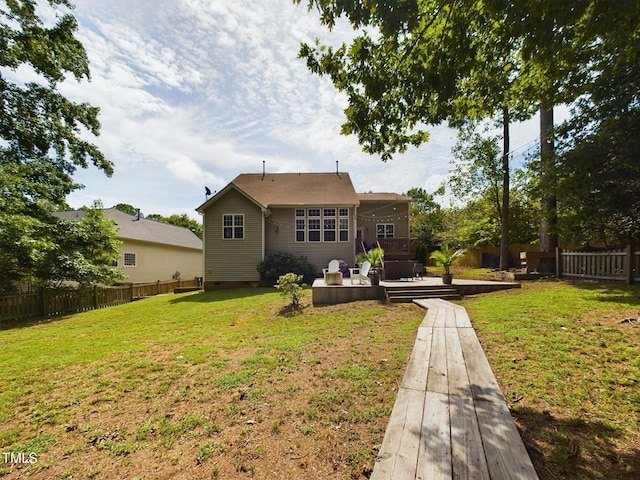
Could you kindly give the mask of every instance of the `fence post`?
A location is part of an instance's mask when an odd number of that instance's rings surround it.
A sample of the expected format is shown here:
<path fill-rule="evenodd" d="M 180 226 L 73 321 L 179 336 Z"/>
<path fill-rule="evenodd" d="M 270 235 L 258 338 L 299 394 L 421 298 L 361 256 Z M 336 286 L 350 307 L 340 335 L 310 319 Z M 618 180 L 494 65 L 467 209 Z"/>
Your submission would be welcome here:
<path fill-rule="evenodd" d="M 41 312 L 43 317 L 48 317 L 49 310 L 48 307 L 48 303 L 49 301 L 46 287 L 42 287 L 41 291 L 41 295 L 42 305 Z"/>
<path fill-rule="evenodd" d="M 562 276 L 562 272 L 561 251 L 559 247 L 556 247 L 555 252 L 556 256 L 555 261 L 556 259 L 556 276 L 559 280 Z"/>
<path fill-rule="evenodd" d="M 129 284 L 129 302 L 133 302 L 134 297 L 133 294 L 133 284 L 131 281 Z"/>
<path fill-rule="evenodd" d="M 96 285 L 94 285 L 93 290 L 93 309 L 96 310 L 99 308 L 98 301 L 98 286 Z"/>
<path fill-rule="evenodd" d="M 629 285 L 633 283 L 633 270 L 634 254 L 633 249 L 630 243 L 626 248 L 626 254 L 624 258 L 624 275 L 625 283 Z"/>

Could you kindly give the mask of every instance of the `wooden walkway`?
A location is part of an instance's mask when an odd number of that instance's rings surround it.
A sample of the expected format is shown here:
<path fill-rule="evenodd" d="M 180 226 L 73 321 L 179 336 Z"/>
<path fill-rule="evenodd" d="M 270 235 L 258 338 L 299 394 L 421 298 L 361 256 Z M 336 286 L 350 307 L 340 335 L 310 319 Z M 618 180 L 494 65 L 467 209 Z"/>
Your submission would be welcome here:
<path fill-rule="evenodd" d="M 372 475 L 371 480 L 501 479 L 510 480 L 529 480 L 538 478 L 500 389 L 464 308 L 440 299 L 416 300 L 419 305 L 428 309 L 424 320 L 418 330 L 417 339 L 404 376 Z"/>

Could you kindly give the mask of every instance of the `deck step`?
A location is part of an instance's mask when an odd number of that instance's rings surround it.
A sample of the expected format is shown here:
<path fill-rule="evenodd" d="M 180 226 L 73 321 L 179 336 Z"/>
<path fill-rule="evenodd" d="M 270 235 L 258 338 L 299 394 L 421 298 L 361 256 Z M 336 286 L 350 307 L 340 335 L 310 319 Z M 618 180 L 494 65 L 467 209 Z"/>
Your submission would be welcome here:
<path fill-rule="evenodd" d="M 460 299 L 461 297 L 453 286 L 436 285 L 434 286 L 398 287 L 385 287 L 386 295 L 389 302 L 396 303 L 409 303 L 416 299 L 440 298 L 450 300 Z"/>

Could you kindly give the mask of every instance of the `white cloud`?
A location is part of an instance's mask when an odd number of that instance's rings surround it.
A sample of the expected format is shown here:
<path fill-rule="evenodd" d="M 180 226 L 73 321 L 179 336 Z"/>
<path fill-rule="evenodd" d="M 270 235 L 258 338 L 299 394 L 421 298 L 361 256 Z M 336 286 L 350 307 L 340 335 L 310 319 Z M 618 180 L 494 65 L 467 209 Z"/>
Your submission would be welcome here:
<path fill-rule="evenodd" d="M 190 211 L 202 202 L 201 191 L 206 183 L 213 191 L 221 188 L 239 173 L 261 171 L 263 159 L 269 171 L 333 171 L 337 159 L 342 171 L 349 171 L 358 190 L 403 191 L 426 184 L 429 177 L 447 174 L 451 134 L 435 129 L 430 143 L 384 164 L 377 157 L 363 154 L 355 136 L 340 136 L 346 97 L 334 90 L 330 80 L 310 74 L 303 60 L 297 58 L 300 42 L 313 42 L 317 36 L 334 44 L 354 36 L 350 27 L 344 20 L 330 34 L 319 22 L 316 11 L 308 12 L 304 5 L 294 6 L 289 0 L 237 1 L 207 0 L 109 0 L 83 0 L 74 12 L 80 23 L 79 37 L 88 51 L 92 72 L 92 83 L 66 82 L 65 93 L 101 108 L 102 135 L 95 142 L 116 165 L 116 174 L 110 181 L 94 171 L 82 172 L 81 179 L 88 189 L 73 196 L 77 203 L 104 192 L 116 203 L 145 203 L 139 206 L 147 213 L 174 211 L 178 205 Z M 130 178 L 136 178 L 136 194 L 132 196 Z"/>

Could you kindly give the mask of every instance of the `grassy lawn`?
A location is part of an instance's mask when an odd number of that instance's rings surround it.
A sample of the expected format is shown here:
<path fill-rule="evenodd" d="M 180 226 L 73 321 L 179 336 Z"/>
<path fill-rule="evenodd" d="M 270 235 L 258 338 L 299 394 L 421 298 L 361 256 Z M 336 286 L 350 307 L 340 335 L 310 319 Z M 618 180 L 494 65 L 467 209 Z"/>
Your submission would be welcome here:
<path fill-rule="evenodd" d="M 523 283 L 523 290 L 512 290 L 467 299 L 461 302 L 467 309 L 491 365 L 511 408 L 541 479 L 640 479 L 640 322 L 619 322 L 628 318 L 638 319 L 640 315 L 640 287 L 583 282 L 540 281 Z"/>
<path fill-rule="evenodd" d="M 36 463 L 0 463 L 0 478 L 66 479 L 257 478 L 264 479 L 368 478 L 424 311 L 415 306 L 364 302 L 321 308 L 310 307 L 310 291 L 306 291 L 301 313 L 287 314 L 284 300 L 273 289 L 245 289 L 228 291 L 164 296 L 40 323 L 0 326 L 0 452 L 36 454 Z M 625 318 L 638 318 L 640 287 L 546 281 L 525 283 L 522 288 L 463 300 L 542 479 L 605 478 L 636 479 L 640 471 L 640 323 L 618 323 Z M 460 271 L 455 275 L 478 275 Z"/>
<path fill-rule="evenodd" d="M 283 308 L 287 302 L 272 289 L 249 289 L 218 292 L 165 296 L 35 324 L 26 324 L 0 330 L 0 452 L 25 453 L 27 463 L 0 462 L 0 477 L 45 479 L 224 478 L 366 478 L 371 470 L 404 369 L 423 311 L 413 305 L 393 306 L 372 302 L 322 308 L 306 307 L 302 312 L 288 316 Z M 36 454 L 37 462 L 29 465 L 28 453 Z M 310 290 L 302 301 L 310 304 Z"/>

